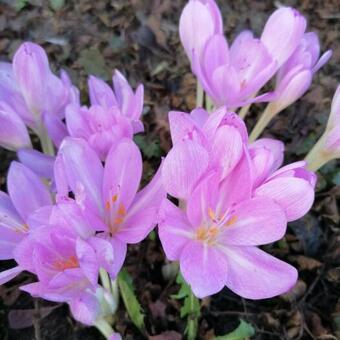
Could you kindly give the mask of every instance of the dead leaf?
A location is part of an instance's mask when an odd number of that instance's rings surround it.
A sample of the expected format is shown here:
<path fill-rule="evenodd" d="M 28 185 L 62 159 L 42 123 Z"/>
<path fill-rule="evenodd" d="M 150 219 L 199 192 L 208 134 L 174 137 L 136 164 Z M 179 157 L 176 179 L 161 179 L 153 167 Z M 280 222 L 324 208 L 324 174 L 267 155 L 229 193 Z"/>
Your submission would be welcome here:
<path fill-rule="evenodd" d="M 155 336 L 149 336 L 149 340 L 182 340 L 183 338 L 183 336 L 179 333 L 175 331 L 167 331 Z"/>
<path fill-rule="evenodd" d="M 309 257 L 302 255 L 299 255 L 295 256 L 291 256 L 290 255 L 289 260 L 298 264 L 300 270 L 313 270 L 321 267 L 322 265 L 323 264 L 319 261 L 310 257 Z"/>

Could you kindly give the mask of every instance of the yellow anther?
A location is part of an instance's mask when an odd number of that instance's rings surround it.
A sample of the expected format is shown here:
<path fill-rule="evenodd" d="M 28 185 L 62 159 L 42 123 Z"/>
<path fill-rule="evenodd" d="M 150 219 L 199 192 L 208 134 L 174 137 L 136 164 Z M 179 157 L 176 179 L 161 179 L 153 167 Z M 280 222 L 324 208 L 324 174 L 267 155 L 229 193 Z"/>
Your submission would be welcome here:
<path fill-rule="evenodd" d="M 118 215 L 123 216 L 126 214 L 126 210 L 123 204 L 120 204 L 118 211 L 117 210 Z"/>
<path fill-rule="evenodd" d="M 197 230 L 196 235 L 197 239 L 202 241 L 205 240 L 206 236 L 207 236 L 206 229 L 203 227 L 201 227 Z"/>
<path fill-rule="evenodd" d="M 229 219 L 227 223 L 226 222 L 225 226 L 229 226 L 233 224 L 237 221 L 237 216 L 235 215 L 230 219 Z"/>
<path fill-rule="evenodd" d="M 116 217 L 114 221 L 114 223 L 115 225 L 120 224 L 122 223 L 124 219 L 121 217 Z"/>
<path fill-rule="evenodd" d="M 118 198 L 118 194 L 116 194 L 112 196 L 112 203 L 115 203 L 116 202 Z"/>
<path fill-rule="evenodd" d="M 211 220 L 215 220 L 216 218 L 215 212 L 209 207 L 208 210 L 208 216 L 209 216 Z"/>
<path fill-rule="evenodd" d="M 55 261 L 54 266 L 56 269 L 61 271 L 62 270 L 74 268 L 78 268 L 79 267 L 79 263 L 77 258 L 75 257 L 77 256 L 72 255 L 66 260 Z"/>
<path fill-rule="evenodd" d="M 216 226 L 213 226 L 209 228 L 208 232 L 210 237 L 214 237 L 218 234 L 219 230 Z"/>
<path fill-rule="evenodd" d="M 111 205 L 110 206 L 110 201 L 106 201 L 105 205 L 105 209 L 108 210 L 110 209 Z"/>

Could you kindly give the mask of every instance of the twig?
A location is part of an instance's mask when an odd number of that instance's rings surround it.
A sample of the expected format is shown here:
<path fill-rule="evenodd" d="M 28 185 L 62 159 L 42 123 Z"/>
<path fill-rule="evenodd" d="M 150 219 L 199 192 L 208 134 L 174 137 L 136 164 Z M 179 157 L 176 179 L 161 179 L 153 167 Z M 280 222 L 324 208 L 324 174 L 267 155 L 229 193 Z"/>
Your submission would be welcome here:
<path fill-rule="evenodd" d="M 39 300 L 38 299 L 34 299 L 34 311 L 33 320 L 35 339 L 38 340 L 42 340 L 41 334 L 40 321 L 41 317 L 40 312 Z"/>

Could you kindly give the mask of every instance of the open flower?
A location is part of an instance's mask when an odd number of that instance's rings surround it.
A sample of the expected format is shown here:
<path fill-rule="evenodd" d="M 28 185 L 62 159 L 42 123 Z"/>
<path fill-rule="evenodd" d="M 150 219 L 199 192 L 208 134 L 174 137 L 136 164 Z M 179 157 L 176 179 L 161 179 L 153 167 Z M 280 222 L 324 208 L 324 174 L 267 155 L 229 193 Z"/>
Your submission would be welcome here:
<path fill-rule="evenodd" d="M 297 279 L 297 271 L 289 265 L 263 252 L 257 246 L 273 242 L 281 238 L 285 233 L 287 221 L 284 211 L 274 200 L 264 197 L 251 197 L 251 165 L 246 155 L 240 163 L 222 183 L 217 173 L 210 173 L 206 175 L 188 198 L 186 211 L 181 210 L 168 200 L 165 200 L 161 208 L 159 227 L 159 233 L 163 248 L 167 256 L 171 260 L 179 261 L 182 275 L 190 285 L 195 295 L 202 298 L 218 292 L 226 286 L 242 297 L 254 299 L 268 298 L 288 291 L 295 283 Z"/>
<path fill-rule="evenodd" d="M 1 260 L 13 259 L 16 247 L 28 236 L 30 232 L 36 228 L 36 224 L 32 220 L 34 213 L 41 208 L 52 204 L 51 196 L 47 188 L 37 176 L 30 170 L 23 165 L 17 162 L 12 162 L 7 178 L 8 194 L 0 191 L 0 224 L 1 238 L 0 242 L 1 246 L 0 255 Z M 20 265 L 0 273 L 0 284 L 7 282 L 21 272 L 23 269 Z"/>
<path fill-rule="evenodd" d="M 142 173 L 142 157 L 137 147 L 130 139 L 123 139 L 116 145 L 112 147 L 107 157 L 104 168 L 96 153 L 83 139 L 68 138 L 63 142 L 56 161 L 55 174 L 58 192 L 58 201 L 67 201 L 69 187 L 73 193 L 77 203 L 82 209 L 89 222 L 97 232 L 96 237 L 110 242 L 115 252 L 115 260 L 112 266 L 107 269 L 112 277 L 118 273 L 125 259 L 127 243 L 136 243 L 145 238 L 157 222 L 158 210 L 160 204 L 165 195 L 160 178 L 159 172 L 147 186 L 137 193 Z"/>

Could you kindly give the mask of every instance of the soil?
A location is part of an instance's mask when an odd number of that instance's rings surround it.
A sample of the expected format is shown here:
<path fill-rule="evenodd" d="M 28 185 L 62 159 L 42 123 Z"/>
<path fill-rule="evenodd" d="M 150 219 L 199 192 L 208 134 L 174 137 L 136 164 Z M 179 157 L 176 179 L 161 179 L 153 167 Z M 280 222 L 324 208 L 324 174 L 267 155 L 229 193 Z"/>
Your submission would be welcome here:
<path fill-rule="evenodd" d="M 33 0 L 0 0 L 0 60 L 9 60 L 19 45 L 28 40 L 41 44 L 46 49 L 54 70 L 65 69 L 81 91 L 83 102 L 87 101 L 86 79 L 89 74 L 95 74 L 108 81 L 116 68 L 126 74 L 132 85 L 143 83 L 145 87 L 144 119 L 146 134 L 137 138 L 144 154 L 145 180 L 155 171 L 160 159 L 171 147 L 167 116 L 169 109 L 188 111 L 194 108 L 196 84 L 178 37 L 178 22 L 185 0 L 77 0 L 65 0 L 65 4 L 57 10 L 50 7 L 63 1 Z M 295 265 L 299 270 L 299 283 L 290 293 L 270 300 L 253 301 L 240 298 L 227 289 L 202 302 L 199 332 L 199 339 L 208 339 L 228 333 L 237 326 L 240 318 L 250 323 L 257 329 L 254 339 L 340 339 L 340 235 L 339 220 L 340 176 L 339 163 L 332 162 L 320 170 L 315 205 L 307 216 L 289 225 L 287 234 L 283 240 L 265 248 L 270 253 Z M 286 143 L 285 162 L 302 159 L 321 133 L 327 121 L 332 96 L 340 79 L 340 0 L 287 0 L 283 4 L 294 6 L 308 18 L 309 28 L 319 34 L 322 50 L 333 49 L 334 54 L 329 63 L 316 75 L 309 91 L 302 99 L 280 114 L 266 130 L 265 135 L 280 138 Z M 130 247 L 125 265 L 133 278 L 137 294 L 144 310 L 149 338 L 155 340 L 184 339 L 185 319 L 180 318 L 181 301 L 170 299 L 180 289 L 174 281 L 165 280 L 162 273 L 166 260 L 157 237 L 145 239 L 140 245 Z M 0 339 L 22 340 L 34 339 L 34 300 L 17 288 L 23 283 L 32 281 L 33 277 L 24 273 L 19 278 L 0 288 Z M 219 0 L 229 41 L 243 29 L 250 28 L 259 35 L 266 19 L 279 3 L 274 1 Z M 38 322 L 42 339 L 57 340 L 85 339 L 103 339 L 96 329 L 83 326 L 72 319 L 67 306 L 39 301 L 41 314 L 49 314 Z M 116 317 L 116 329 L 127 339 L 144 339 L 133 325 L 121 304 Z M 16 154 L 0 149 L 0 184 L 3 191 L 6 187 L 6 173 L 10 162 Z M 263 105 L 252 106 L 247 122 L 248 128 L 252 127 Z M 0 270 L 9 268 L 13 263 L 2 261 Z"/>

